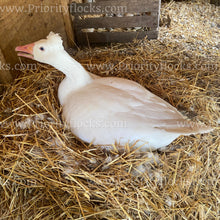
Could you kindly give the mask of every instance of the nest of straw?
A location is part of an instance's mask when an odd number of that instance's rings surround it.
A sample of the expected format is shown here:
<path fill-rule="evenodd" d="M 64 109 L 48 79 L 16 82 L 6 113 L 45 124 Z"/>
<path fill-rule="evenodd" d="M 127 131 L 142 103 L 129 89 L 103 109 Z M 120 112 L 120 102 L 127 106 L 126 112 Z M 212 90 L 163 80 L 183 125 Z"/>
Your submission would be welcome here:
<path fill-rule="evenodd" d="M 216 128 L 212 133 L 185 137 L 181 136 L 163 151 L 140 153 L 125 146 L 123 153 L 117 150 L 107 151 L 79 141 L 64 124 L 61 117 L 61 110 L 57 96 L 57 89 L 63 75 L 56 70 L 45 65 L 38 64 L 36 70 L 24 70 L 16 80 L 5 92 L 1 100 L 0 117 L 1 121 L 0 134 L 0 188 L 1 206 L 0 213 L 1 219 L 133 219 L 216 219 L 219 215 L 219 205 L 220 141 L 219 127 L 220 117 L 219 60 L 218 39 L 219 35 L 218 8 L 207 4 L 187 4 L 171 2 L 162 6 L 162 24 L 159 40 L 148 41 L 147 39 L 124 45 L 118 44 L 103 48 L 84 49 L 76 53 L 75 58 L 85 66 L 90 71 L 101 76 L 116 76 L 131 79 L 141 84 L 176 107 L 194 121 L 201 121 Z M 172 21 L 167 28 L 166 19 L 168 13 Z M 200 13 L 200 6 L 208 10 L 205 15 Z"/>

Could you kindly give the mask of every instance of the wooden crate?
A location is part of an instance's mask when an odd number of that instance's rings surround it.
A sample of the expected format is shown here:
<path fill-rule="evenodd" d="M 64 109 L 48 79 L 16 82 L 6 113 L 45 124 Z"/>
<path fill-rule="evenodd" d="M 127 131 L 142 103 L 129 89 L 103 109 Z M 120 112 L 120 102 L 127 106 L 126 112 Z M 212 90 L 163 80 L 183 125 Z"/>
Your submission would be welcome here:
<path fill-rule="evenodd" d="M 158 36 L 159 21 L 160 9 L 161 0 L 115 0 L 96 0 L 96 3 L 74 3 L 74 2 L 70 4 L 70 12 L 73 17 L 73 25 L 75 34 L 75 38 L 78 44 L 82 45 L 95 44 L 104 44 L 114 42 L 118 42 L 122 43 L 129 42 L 135 39 L 141 39 L 147 36 L 149 40 L 150 39 L 156 39 Z"/>
<path fill-rule="evenodd" d="M 215 4 L 216 6 L 220 6 L 220 0 L 211 0 L 210 2 L 211 4 Z"/>

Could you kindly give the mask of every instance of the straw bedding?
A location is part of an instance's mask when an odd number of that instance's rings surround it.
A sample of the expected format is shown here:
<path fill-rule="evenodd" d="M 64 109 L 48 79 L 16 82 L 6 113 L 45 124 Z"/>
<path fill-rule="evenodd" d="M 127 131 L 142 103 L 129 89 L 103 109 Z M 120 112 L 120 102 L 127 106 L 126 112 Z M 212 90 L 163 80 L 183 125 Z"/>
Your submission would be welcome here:
<path fill-rule="evenodd" d="M 215 127 L 214 131 L 208 134 L 185 137 L 181 136 L 163 151 L 140 153 L 125 146 L 125 151 L 117 150 L 108 151 L 81 142 L 75 138 L 63 121 L 61 115 L 61 110 L 57 97 L 57 88 L 64 75 L 49 66 L 38 64 L 36 69 L 27 69 L 21 72 L 13 84 L 8 87 L 1 99 L 0 156 L 0 219 L 133 219 L 216 219 L 220 216 L 219 209 L 220 196 L 219 191 L 220 157 L 219 152 L 220 142 L 219 133 L 220 113 L 219 42 L 219 8 L 208 4 L 190 3 L 177 3 L 171 2 L 162 5 L 161 27 L 159 40 L 143 40 L 124 45 L 117 44 L 104 48 L 85 49 L 80 51 L 68 51 L 74 53 L 77 60 L 93 73 L 103 76 L 115 76 L 128 78 L 138 82 L 179 109 L 184 114 L 194 121 L 201 121 Z"/>

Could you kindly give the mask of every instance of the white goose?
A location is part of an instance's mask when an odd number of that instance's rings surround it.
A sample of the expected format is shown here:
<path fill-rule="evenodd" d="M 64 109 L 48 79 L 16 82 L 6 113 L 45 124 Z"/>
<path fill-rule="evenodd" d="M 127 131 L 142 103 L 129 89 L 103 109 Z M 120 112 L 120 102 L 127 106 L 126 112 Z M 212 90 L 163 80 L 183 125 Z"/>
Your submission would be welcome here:
<path fill-rule="evenodd" d="M 66 121 L 70 126 L 72 132 L 80 139 L 88 143 L 92 143 L 96 145 L 109 146 L 116 143 L 120 146 L 124 146 L 128 143 L 133 144 L 137 147 L 141 147 L 142 150 L 153 150 L 167 146 L 180 135 L 186 135 L 209 132 L 213 129 L 203 124 L 197 124 L 187 119 L 171 105 L 157 96 L 153 94 L 137 83 L 129 80 L 115 77 L 98 77 L 86 71 L 83 66 L 71 57 L 64 49 L 61 37 L 57 34 L 50 32 L 46 39 L 43 39 L 31 44 L 16 47 L 19 56 L 27 57 L 43 63 L 49 64 L 63 72 L 66 76 L 59 86 L 58 95 L 59 101 L 63 108 L 63 115 Z"/>

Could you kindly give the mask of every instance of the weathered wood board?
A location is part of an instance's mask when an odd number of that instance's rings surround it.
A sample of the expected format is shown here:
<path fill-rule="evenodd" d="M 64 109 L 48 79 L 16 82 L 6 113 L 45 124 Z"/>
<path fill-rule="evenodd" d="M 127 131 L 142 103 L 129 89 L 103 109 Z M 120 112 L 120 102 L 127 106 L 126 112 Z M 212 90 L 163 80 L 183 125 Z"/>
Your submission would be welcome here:
<path fill-rule="evenodd" d="M 220 0 L 210 0 L 211 5 L 212 4 L 215 4 L 216 6 L 220 6 Z"/>
<path fill-rule="evenodd" d="M 12 77 L 10 72 L 9 69 L 10 71 L 10 66 L 7 64 L 1 49 L 0 47 L 0 84 L 4 84 L 9 83 L 12 81 Z"/>
<path fill-rule="evenodd" d="M 128 42 L 132 41 L 134 39 L 142 39 L 146 37 L 146 36 L 150 39 L 156 39 L 158 35 L 158 32 L 156 31 L 144 31 L 140 32 L 129 32 L 131 33 L 123 32 L 117 32 L 109 33 L 111 32 L 89 33 L 83 33 L 81 32 L 77 35 L 79 39 L 78 42 L 82 44 L 85 44 L 89 42 L 85 40 L 85 34 L 89 40 L 90 43 L 99 44 L 103 44 L 113 42 L 115 43 Z"/>
<path fill-rule="evenodd" d="M 136 27 L 138 24 L 138 27 L 148 27 L 157 28 L 158 23 L 157 22 L 157 15 L 148 16 L 146 15 L 147 16 L 143 16 L 123 17 L 110 17 L 94 18 L 80 19 L 76 20 L 75 24 L 75 28 L 79 29 L 88 28 L 123 28 Z"/>

